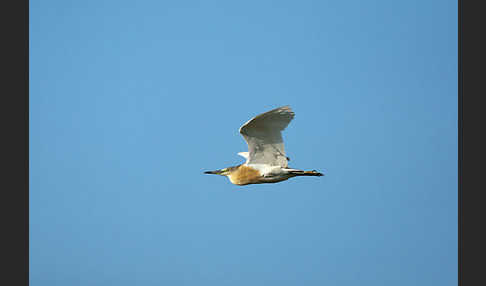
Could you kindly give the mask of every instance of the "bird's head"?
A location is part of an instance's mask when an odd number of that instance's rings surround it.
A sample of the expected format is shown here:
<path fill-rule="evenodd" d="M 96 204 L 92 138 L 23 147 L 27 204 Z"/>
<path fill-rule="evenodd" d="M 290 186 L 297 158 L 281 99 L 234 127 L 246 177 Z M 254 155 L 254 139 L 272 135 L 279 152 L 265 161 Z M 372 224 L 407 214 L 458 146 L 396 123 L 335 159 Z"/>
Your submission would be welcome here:
<path fill-rule="evenodd" d="M 223 176 L 227 176 L 231 174 L 232 171 L 236 169 L 236 167 L 227 167 L 229 168 L 225 168 L 218 170 L 213 171 L 209 171 L 203 172 L 206 174 L 215 174 Z"/>

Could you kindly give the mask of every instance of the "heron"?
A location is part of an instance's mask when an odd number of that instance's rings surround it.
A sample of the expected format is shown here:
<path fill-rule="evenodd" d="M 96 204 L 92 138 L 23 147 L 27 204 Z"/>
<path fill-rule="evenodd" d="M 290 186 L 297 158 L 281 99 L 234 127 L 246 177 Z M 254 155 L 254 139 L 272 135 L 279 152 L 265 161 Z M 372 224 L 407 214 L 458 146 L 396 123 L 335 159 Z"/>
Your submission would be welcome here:
<path fill-rule="evenodd" d="M 290 159 L 286 156 L 281 132 L 286 128 L 295 115 L 289 105 L 282 106 L 258 115 L 252 118 L 240 127 L 239 132 L 242 135 L 248 146 L 248 152 L 241 152 L 236 153 L 247 160 L 242 164 L 213 171 L 206 171 L 205 174 L 214 174 L 228 177 L 232 184 L 242 186 L 251 184 L 274 183 L 281 182 L 293 177 L 302 176 L 323 176 L 323 174 L 315 170 L 307 171 L 291 168 L 287 166 Z"/>

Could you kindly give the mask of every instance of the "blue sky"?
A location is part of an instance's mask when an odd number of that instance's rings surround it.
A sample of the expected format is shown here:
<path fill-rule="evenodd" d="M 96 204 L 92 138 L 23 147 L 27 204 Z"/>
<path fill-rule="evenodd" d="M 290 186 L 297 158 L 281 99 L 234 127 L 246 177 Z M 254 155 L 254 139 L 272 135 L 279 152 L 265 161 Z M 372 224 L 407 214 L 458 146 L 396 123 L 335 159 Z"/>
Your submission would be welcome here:
<path fill-rule="evenodd" d="M 457 1 L 91 1 L 35 1 L 30 1 L 30 285 L 442 285 L 457 285 Z M 239 164 L 244 160 L 235 153 L 248 150 L 237 129 L 251 117 L 281 105 L 290 105 L 297 115 L 283 134 L 291 167 L 323 171 L 327 176 L 294 178 L 278 184 L 234 186 L 224 177 L 206 175 L 202 172 Z"/>

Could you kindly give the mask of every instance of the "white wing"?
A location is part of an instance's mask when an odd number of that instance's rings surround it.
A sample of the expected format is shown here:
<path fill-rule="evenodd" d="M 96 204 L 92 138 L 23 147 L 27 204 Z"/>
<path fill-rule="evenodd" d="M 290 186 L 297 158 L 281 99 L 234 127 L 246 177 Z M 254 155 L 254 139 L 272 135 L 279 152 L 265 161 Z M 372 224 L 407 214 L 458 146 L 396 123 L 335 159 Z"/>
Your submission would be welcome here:
<path fill-rule="evenodd" d="M 276 166 L 287 167 L 288 163 L 281 134 L 281 131 L 285 129 L 294 117 L 294 113 L 289 106 L 283 106 L 261 114 L 253 118 L 241 126 L 239 131 L 243 136 L 248 145 L 249 151 L 249 160 L 247 160 L 247 164 L 264 164 L 272 166 Z"/>

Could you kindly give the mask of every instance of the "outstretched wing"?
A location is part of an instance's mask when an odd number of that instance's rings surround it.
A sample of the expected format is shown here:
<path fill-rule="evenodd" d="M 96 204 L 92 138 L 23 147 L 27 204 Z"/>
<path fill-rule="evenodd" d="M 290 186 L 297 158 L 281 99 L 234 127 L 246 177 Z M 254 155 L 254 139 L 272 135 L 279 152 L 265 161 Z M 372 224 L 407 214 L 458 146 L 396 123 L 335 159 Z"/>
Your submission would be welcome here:
<path fill-rule="evenodd" d="M 251 119 L 240 127 L 239 131 L 243 136 L 248 145 L 249 151 L 249 159 L 246 164 L 267 164 L 273 166 L 278 166 L 287 167 L 288 164 L 281 133 L 288 125 L 295 115 L 289 106 L 283 106 L 261 114 Z"/>

